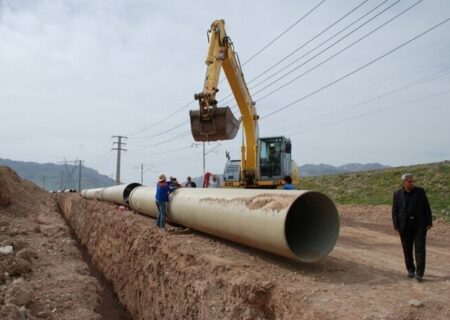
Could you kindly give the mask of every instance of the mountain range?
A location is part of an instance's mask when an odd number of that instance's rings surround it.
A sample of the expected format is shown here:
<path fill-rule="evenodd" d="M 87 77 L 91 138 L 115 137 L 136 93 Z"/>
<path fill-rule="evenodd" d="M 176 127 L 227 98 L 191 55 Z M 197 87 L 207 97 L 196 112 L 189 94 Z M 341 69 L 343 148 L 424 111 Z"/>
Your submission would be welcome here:
<path fill-rule="evenodd" d="M 390 168 L 390 166 L 386 166 L 378 163 L 372 163 L 364 164 L 354 163 L 350 163 L 339 166 L 334 166 L 326 164 L 307 164 L 299 166 L 300 177 L 313 176 L 333 175 L 337 174 L 355 172 L 378 170 Z"/>
<path fill-rule="evenodd" d="M 0 165 L 7 166 L 15 170 L 20 177 L 31 181 L 47 190 L 72 189 L 78 189 L 79 166 L 71 164 L 62 164 L 26 162 L 0 158 Z M 391 167 L 376 163 L 361 164 L 357 163 L 352 163 L 339 166 L 334 166 L 326 164 L 306 164 L 299 167 L 300 177 L 331 175 L 343 173 L 367 171 L 385 169 Z M 115 184 L 115 181 L 107 176 L 101 174 L 92 168 L 82 167 L 81 176 L 81 188 L 83 189 L 110 186 Z M 197 186 L 202 186 L 203 177 L 196 177 L 192 179 L 197 183 Z"/>
<path fill-rule="evenodd" d="M 7 166 L 14 170 L 23 179 L 29 180 L 46 190 L 74 189 L 78 189 L 79 167 L 71 164 L 65 164 L 41 163 L 17 161 L 0 158 L 0 166 Z M 115 184 L 115 181 L 107 176 L 101 174 L 96 170 L 83 166 L 81 172 L 81 189 L 111 186 Z"/>

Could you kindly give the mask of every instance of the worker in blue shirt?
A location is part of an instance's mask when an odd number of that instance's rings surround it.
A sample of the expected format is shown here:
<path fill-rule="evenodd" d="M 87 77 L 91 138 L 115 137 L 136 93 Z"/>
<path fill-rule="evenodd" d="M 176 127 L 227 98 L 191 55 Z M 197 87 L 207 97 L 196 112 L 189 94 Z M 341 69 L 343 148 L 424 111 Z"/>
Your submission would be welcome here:
<path fill-rule="evenodd" d="M 289 176 L 285 176 L 285 178 L 283 179 L 285 182 L 285 183 L 282 189 L 285 190 L 295 190 L 295 188 L 292 184 L 292 178 Z"/>
<path fill-rule="evenodd" d="M 160 228 L 165 229 L 165 223 L 167 212 L 167 207 L 169 200 L 169 194 L 175 190 L 175 188 L 166 182 L 166 177 L 163 173 L 159 178 L 157 185 L 155 198 L 157 207 L 158 207 L 159 213 L 157 218 L 156 225 Z"/>

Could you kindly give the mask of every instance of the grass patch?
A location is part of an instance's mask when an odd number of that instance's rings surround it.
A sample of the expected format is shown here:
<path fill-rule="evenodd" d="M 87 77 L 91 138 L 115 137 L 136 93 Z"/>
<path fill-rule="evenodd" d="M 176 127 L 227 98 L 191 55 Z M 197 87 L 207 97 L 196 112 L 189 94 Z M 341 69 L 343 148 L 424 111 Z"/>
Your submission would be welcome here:
<path fill-rule="evenodd" d="M 408 172 L 414 174 L 415 184 L 425 189 L 435 218 L 442 218 L 450 223 L 450 161 L 443 162 L 392 168 L 381 170 L 314 177 L 305 177 L 300 179 L 300 183 L 296 188 L 304 190 L 314 190 L 322 192 L 326 194 L 338 203 L 345 204 L 377 205 L 381 204 L 392 205 L 392 193 L 401 187 L 401 183 L 400 178 L 403 173 Z"/>

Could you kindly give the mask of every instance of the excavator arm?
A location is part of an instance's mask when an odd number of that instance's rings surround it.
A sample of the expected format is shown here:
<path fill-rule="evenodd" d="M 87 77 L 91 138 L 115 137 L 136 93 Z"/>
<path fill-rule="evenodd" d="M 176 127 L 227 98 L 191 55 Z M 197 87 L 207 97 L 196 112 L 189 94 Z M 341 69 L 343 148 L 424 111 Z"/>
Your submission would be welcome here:
<path fill-rule="evenodd" d="M 235 118 L 229 107 L 217 107 L 216 92 L 217 94 L 221 69 L 223 69 L 240 111 L 245 137 L 245 144 L 241 149 L 241 171 L 244 185 L 252 185 L 257 177 L 258 129 L 258 117 L 256 113 L 255 104 L 252 100 L 236 53 L 230 38 L 225 34 L 225 20 L 216 20 L 211 24 L 209 46 L 206 61 L 207 69 L 202 92 L 195 94 L 195 99 L 199 101 L 199 110 L 190 110 L 191 130 L 195 141 L 212 141 L 234 139 L 239 129 L 240 121 Z"/>

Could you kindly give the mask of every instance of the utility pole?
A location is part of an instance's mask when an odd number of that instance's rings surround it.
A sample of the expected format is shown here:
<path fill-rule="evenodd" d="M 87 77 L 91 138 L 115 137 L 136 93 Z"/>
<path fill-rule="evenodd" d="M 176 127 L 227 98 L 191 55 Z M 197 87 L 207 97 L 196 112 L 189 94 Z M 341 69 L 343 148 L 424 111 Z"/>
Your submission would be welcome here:
<path fill-rule="evenodd" d="M 78 160 L 79 168 L 79 172 L 78 187 L 78 192 L 81 192 L 81 174 L 82 170 L 83 160 Z"/>
<path fill-rule="evenodd" d="M 126 143 L 121 140 L 123 139 L 127 139 L 129 138 L 124 136 L 118 135 L 120 136 L 113 136 L 113 138 L 117 138 L 119 140 L 113 142 L 113 145 L 117 145 L 117 147 L 111 149 L 113 150 L 117 150 L 117 158 L 116 177 L 116 185 L 120 184 L 120 175 L 121 155 L 121 151 L 127 151 L 125 148 L 124 150 L 122 146 L 126 145 Z"/>
<path fill-rule="evenodd" d="M 203 158 L 202 156 L 203 162 L 203 176 L 205 175 L 206 171 L 206 157 L 205 146 L 205 142 L 202 142 L 202 148 Z M 192 142 L 191 147 L 195 147 L 197 148 L 200 144 L 201 143 L 193 143 Z"/>
<path fill-rule="evenodd" d="M 64 176 L 64 171 L 61 171 L 60 184 L 60 189 L 62 192 L 63 188 Z"/>
<path fill-rule="evenodd" d="M 137 166 L 134 166 L 133 169 L 140 169 L 140 177 L 141 185 L 143 185 L 144 175 L 144 173 L 149 171 L 156 172 L 156 171 L 151 168 L 155 166 L 151 164 L 142 163 Z M 148 168 L 144 171 L 144 166 Z"/>
<path fill-rule="evenodd" d="M 69 161 L 64 158 L 64 162 L 57 162 L 64 165 L 66 173 L 66 181 L 64 185 L 63 184 L 63 180 L 64 180 L 63 176 L 63 172 L 61 172 L 61 190 L 63 189 L 63 185 L 65 188 L 66 186 L 71 189 L 75 189 L 76 187 L 76 182 L 73 176 L 78 165 L 80 166 L 79 171 L 79 187 L 80 189 L 81 181 L 81 167 L 83 160 L 69 160 Z M 71 168 L 69 169 L 69 164 L 73 164 Z"/>

